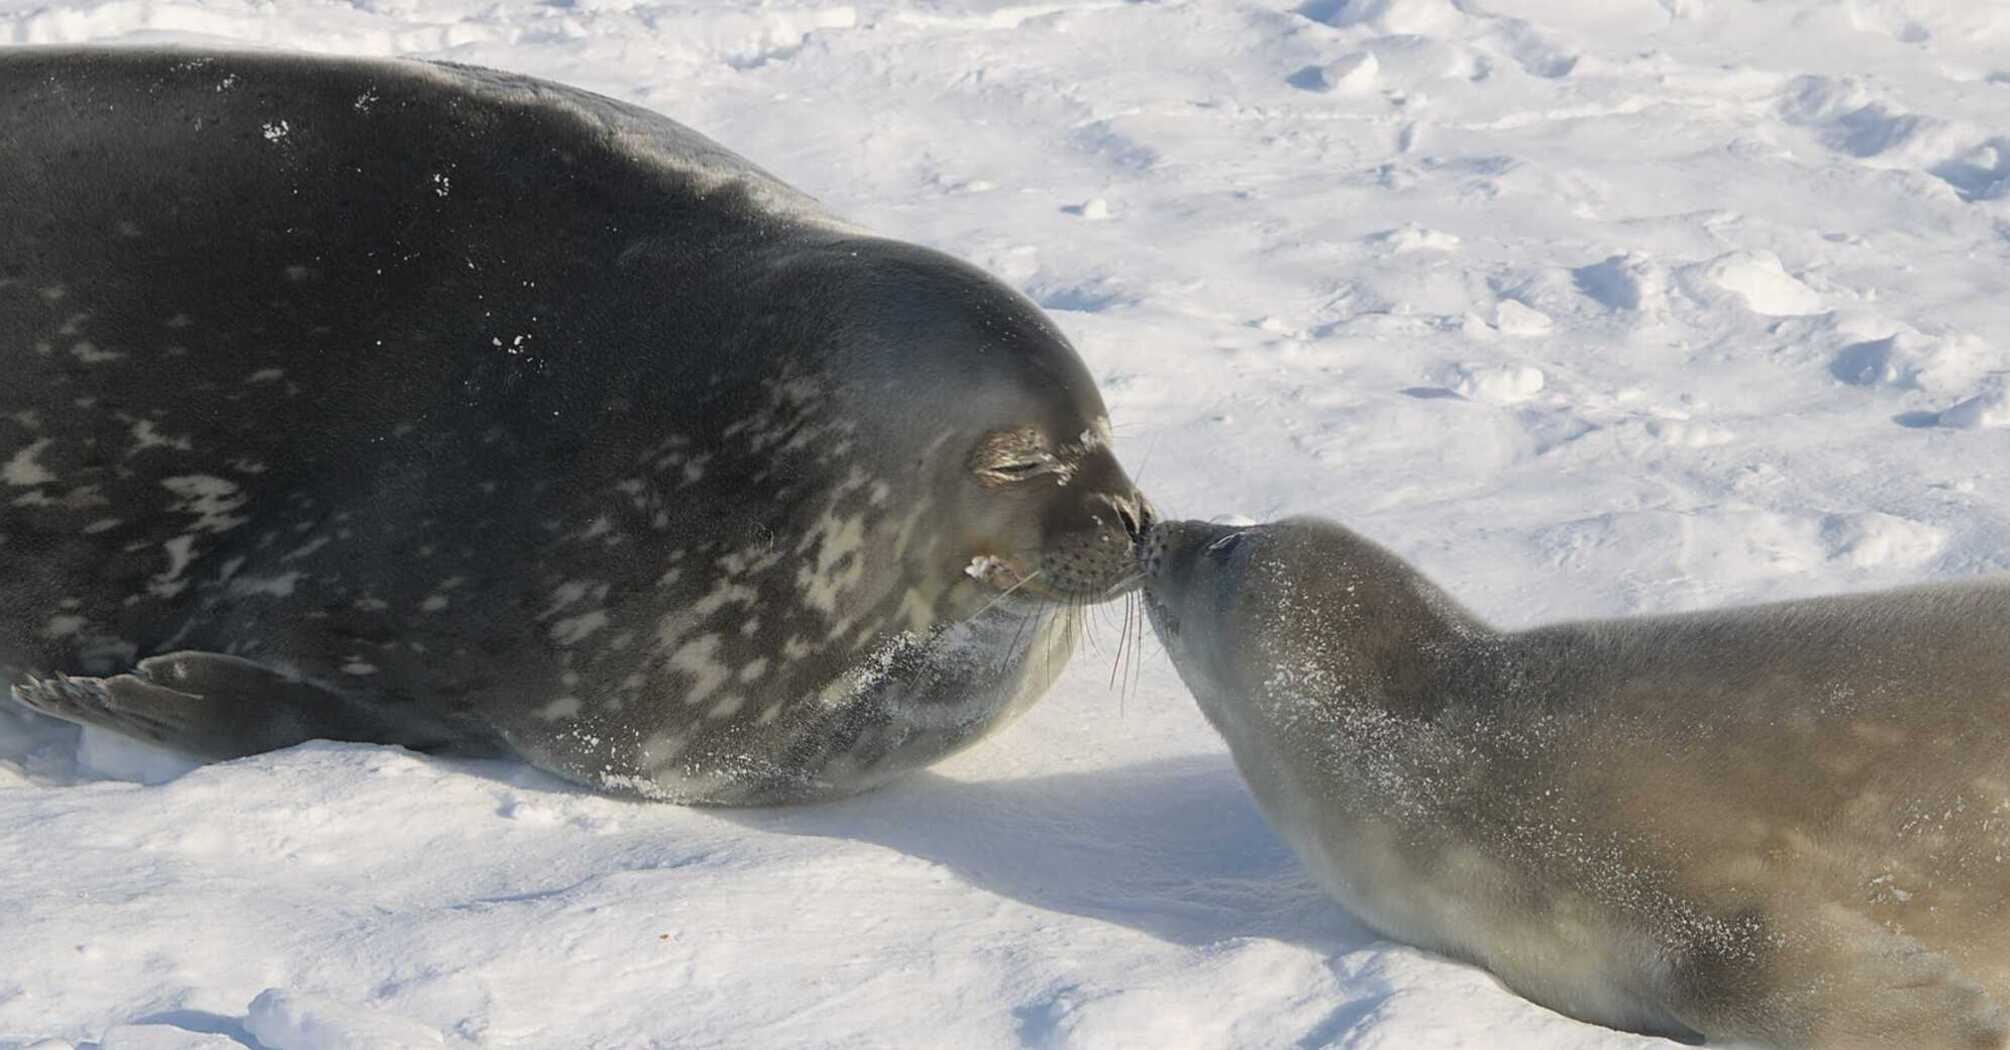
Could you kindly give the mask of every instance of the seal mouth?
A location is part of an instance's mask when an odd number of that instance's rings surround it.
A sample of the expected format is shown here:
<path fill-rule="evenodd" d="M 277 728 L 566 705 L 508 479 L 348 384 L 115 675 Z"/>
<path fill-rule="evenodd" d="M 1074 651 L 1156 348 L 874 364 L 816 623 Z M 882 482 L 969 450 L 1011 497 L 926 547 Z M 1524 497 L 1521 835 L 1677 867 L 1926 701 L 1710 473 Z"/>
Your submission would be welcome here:
<path fill-rule="evenodd" d="M 963 570 L 964 574 L 997 590 L 999 600 L 1012 596 L 1020 596 L 1030 600 L 1052 601 L 1062 599 L 1062 595 L 1045 585 L 1040 570 L 1029 570 L 1023 561 L 992 555 L 981 554 L 973 557 Z"/>
<path fill-rule="evenodd" d="M 1177 636 L 1179 622 L 1159 591 L 1170 543 L 1169 522 L 1162 521 L 1151 525 L 1138 535 L 1133 550 L 1137 571 L 1134 575 L 1148 619 L 1162 637 Z"/>
<path fill-rule="evenodd" d="M 993 555 L 981 554 L 973 557 L 963 570 L 964 574 L 981 582 L 989 584 L 1003 591 L 1010 591 L 1025 585 L 1035 574 L 1029 574 L 1021 564 Z"/>
<path fill-rule="evenodd" d="M 1148 590 L 1153 582 L 1158 580 L 1166 567 L 1177 522 L 1161 521 L 1149 526 L 1138 535 L 1133 545 L 1133 556 L 1137 570 L 1136 576 Z"/>
<path fill-rule="evenodd" d="M 1142 605 L 1147 619 L 1162 639 L 1169 640 L 1179 636 L 1180 621 L 1167 602 L 1150 588 L 1146 587 L 1141 590 Z"/>
<path fill-rule="evenodd" d="M 996 589 L 1003 595 L 1014 594 L 1057 603 L 1094 604 L 1119 599 L 1141 587 L 1146 577 L 1133 558 L 1130 570 L 1119 578 L 1101 587 L 1078 590 L 1055 587 L 1048 580 L 1043 570 L 1031 569 L 1021 560 L 993 555 L 976 555 L 964 566 L 962 574 Z"/>
<path fill-rule="evenodd" d="M 1154 524 L 1139 537 L 1133 550 L 1147 614 L 1163 638 L 1177 637 L 1181 625 L 1179 613 L 1197 594 L 1206 594 L 1231 584 L 1256 545 L 1262 530 L 1257 524 L 1227 525 L 1195 521 L 1165 521 Z"/>

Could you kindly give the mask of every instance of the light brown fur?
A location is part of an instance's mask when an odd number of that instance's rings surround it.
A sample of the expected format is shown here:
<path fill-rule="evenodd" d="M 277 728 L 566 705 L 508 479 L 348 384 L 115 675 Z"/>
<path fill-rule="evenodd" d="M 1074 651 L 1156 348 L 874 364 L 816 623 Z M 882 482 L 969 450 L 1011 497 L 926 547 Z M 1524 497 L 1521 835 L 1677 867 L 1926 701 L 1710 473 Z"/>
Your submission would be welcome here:
<path fill-rule="evenodd" d="M 1343 903 L 1384 934 L 1481 964 L 1526 997 L 1585 1020 L 1634 1030 L 1801 1050 L 1972 1050 L 2005 1046 L 2010 950 L 2010 584 L 1927 587 L 1683 615 L 1563 624 L 1510 634 L 1485 625 L 1389 552 L 1331 523 L 1298 520 L 1243 530 L 1179 522 L 1155 529 L 1144 550 L 1148 607 L 1172 658 L 1273 823 Z"/>

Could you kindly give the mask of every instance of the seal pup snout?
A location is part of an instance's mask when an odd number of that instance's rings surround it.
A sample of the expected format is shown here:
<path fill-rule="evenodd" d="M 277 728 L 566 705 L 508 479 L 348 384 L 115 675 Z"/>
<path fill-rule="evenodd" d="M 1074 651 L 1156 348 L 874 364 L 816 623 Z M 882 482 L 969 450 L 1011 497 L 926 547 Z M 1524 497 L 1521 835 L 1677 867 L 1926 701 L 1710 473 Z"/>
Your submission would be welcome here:
<path fill-rule="evenodd" d="M 1233 650 L 1216 646 L 1227 637 L 1217 631 L 1190 639 L 1181 628 L 1189 615 L 1206 621 L 1224 613 L 1243 590 L 1242 578 L 1262 540 L 1260 527 L 1185 520 L 1160 522 L 1148 530 L 1135 547 L 1146 615 L 1169 653 L 1175 654 L 1175 666 L 1215 666 L 1235 660 Z M 1207 654 L 1186 651 L 1195 644 L 1209 648 Z"/>
<path fill-rule="evenodd" d="M 1157 522 L 1140 536 L 1136 548 L 1140 570 L 1149 581 L 1167 574 L 1191 572 L 1200 556 L 1210 556 L 1219 563 L 1236 553 L 1242 542 L 1256 527 L 1219 524 L 1190 520 Z"/>
<path fill-rule="evenodd" d="M 1170 602 L 1180 600 L 1192 587 L 1213 579 L 1247 553 L 1245 542 L 1261 532 L 1260 526 L 1222 524 L 1192 520 L 1157 522 L 1141 536 L 1135 547 L 1138 569 L 1147 590 Z"/>

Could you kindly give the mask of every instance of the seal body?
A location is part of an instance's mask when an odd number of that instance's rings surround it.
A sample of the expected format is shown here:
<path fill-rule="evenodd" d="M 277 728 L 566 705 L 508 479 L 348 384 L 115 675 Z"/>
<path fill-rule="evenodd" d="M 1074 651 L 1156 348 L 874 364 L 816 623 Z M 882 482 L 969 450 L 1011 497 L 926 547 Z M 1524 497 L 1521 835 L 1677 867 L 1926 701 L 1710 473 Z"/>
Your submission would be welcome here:
<path fill-rule="evenodd" d="M 1510 634 L 1490 628 L 1389 552 L 1331 523 L 1297 520 L 1242 529 L 1185 522 L 1158 526 L 1142 547 L 1147 610 L 1172 659 L 1272 823 L 1341 902 L 1385 935 L 1482 965 L 1526 997 L 1582 1020 L 1659 1035 L 1787 1048 L 1996 1048 L 2005 1045 L 2010 954 L 2010 584 L 1936 587 L 1650 618 L 1570 623 Z"/>
<path fill-rule="evenodd" d="M 1078 606 L 1111 595 L 1134 570 L 1130 548 L 1149 511 L 1110 453 L 1105 409 L 1080 359 L 1036 307 L 975 269 L 930 250 L 864 235 L 753 166 L 669 119 L 580 90 L 490 71 L 430 64 L 175 51 L 9 49 L 0 53 L 0 591 L 0 672 L 31 707 L 215 758 L 321 737 L 512 754 L 586 784 L 687 802 L 768 802 L 848 793 L 941 758 L 1004 723 L 1038 696 L 1067 654 Z"/>

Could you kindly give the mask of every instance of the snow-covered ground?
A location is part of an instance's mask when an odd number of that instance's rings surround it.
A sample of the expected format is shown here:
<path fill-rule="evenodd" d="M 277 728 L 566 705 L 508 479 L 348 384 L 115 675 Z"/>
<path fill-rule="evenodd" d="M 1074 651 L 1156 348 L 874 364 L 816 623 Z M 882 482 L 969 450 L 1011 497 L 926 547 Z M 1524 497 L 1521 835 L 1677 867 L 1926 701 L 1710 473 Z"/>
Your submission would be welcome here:
<path fill-rule="evenodd" d="M 1685 608 L 1999 571 L 2010 564 L 2010 2 L 2000 0 L 1099 0 L 713 4 L 502 0 L 0 0 L 0 42 L 170 41 L 447 57 L 568 81 L 655 108 L 700 128 L 867 226 L 969 257 L 1030 293 L 1070 332 L 1104 386 L 1126 460 L 1161 506 L 1178 515 L 1322 513 L 1387 542 L 1500 623 Z M 1641 1048 L 1665 1044 L 1578 1024 L 1516 999 L 1479 972 L 1375 939 L 1320 895 L 1254 811 L 1222 748 L 1151 644 L 1131 690 L 1110 688 L 1119 625 L 1113 611 L 1054 693 L 1013 729 L 928 774 L 864 798 L 789 811 L 700 811 L 595 798 L 514 764 L 440 761 L 389 749 L 321 744 L 199 770 L 11 710 L 0 715 L 0 1047 L 864 1047 Z"/>

